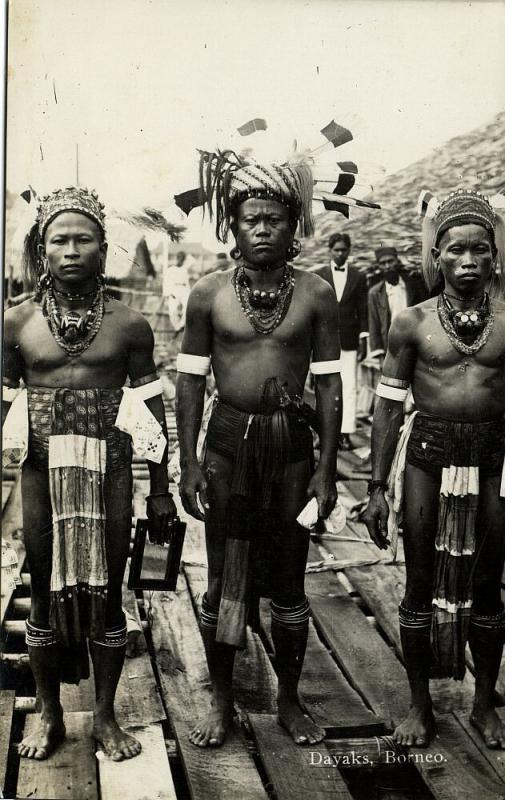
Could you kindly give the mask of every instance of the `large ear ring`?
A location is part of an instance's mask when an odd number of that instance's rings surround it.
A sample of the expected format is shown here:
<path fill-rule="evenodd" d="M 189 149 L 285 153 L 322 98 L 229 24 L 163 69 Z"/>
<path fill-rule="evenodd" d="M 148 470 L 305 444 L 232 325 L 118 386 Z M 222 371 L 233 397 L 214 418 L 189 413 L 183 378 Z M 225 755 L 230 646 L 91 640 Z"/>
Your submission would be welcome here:
<path fill-rule="evenodd" d="M 43 270 L 38 279 L 37 284 L 39 291 L 45 291 L 52 285 L 53 281 L 52 274 L 47 270 Z"/>
<path fill-rule="evenodd" d="M 230 252 L 230 257 L 234 260 L 238 260 L 242 258 L 242 254 L 240 250 L 237 246 L 234 246 Z"/>
<path fill-rule="evenodd" d="M 286 256 L 288 261 L 295 259 L 296 257 L 300 255 L 302 247 L 300 241 L 295 238 L 292 243 L 288 248 Z"/>

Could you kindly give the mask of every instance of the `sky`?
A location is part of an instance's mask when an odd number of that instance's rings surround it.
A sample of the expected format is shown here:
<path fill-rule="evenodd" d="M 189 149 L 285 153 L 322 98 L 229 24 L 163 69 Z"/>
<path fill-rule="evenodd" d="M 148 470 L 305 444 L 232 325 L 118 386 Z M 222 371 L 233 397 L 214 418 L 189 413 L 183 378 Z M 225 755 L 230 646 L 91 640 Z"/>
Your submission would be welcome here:
<path fill-rule="evenodd" d="M 258 155 L 285 158 L 296 138 L 299 148 L 322 143 L 320 129 L 332 119 L 351 128 L 355 140 L 324 156 L 328 159 L 353 159 L 391 173 L 419 159 L 446 140 L 487 122 L 505 106 L 505 1 L 480 2 L 413 0 L 212 0 L 11 0 L 9 10 L 6 183 L 11 191 L 20 192 L 30 184 L 40 192 L 76 182 L 76 150 L 79 151 L 79 183 L 96 188 L 108 204 L 127 206 L 147 204 L 169 207 L 173 222 L 180 222 L 179 211 L 169 206 L 174 193 L 197 186 L 196 148 L 253 145 Z M 255 116 L 267 119 L 268 131 L 245 139 L 237 135 L 235 128 Z M 196 235 L 200 215 L 194 211 L 190 218 L 190 232 Z"/>

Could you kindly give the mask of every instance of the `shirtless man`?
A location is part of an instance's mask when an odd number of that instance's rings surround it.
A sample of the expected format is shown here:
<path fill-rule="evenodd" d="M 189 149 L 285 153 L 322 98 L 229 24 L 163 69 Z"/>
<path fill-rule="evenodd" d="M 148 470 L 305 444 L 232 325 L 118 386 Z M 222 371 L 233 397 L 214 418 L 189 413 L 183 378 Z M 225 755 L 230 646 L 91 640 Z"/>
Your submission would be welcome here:
<path fill-rule="evenodd" d="M 149 460 L 151 492 L 146 505 L 153 535 L 159 542 L 168 535 L 176 510 L 168 490 L 165 413 L 153 357 L 153 333 L 142 315 L 103 294 L 103 274 L 107 250 L 103 207 L 94 192 L 72 188 L 57 191 L 42 200 L 35 226 L 27 237 L 26 254 L 28 270 L 38 283 L 38 294 L 5 313 L 3 419 L 22 377 L 27 390 L 29 425 L 27 453 L 22 469 L 22 495 L 24 539 L 31 575 L 31 608 L 27 628 L 27 643 L 41 709 L 40 727 L 19 744 L 20 756 L 45 760 L 65 735 L 59 680 L 75 683 L 89 675 L 86 641 L 88 636 L 97 693 L 93 735 L 113 761 L 133 757 L 141 751 L 139 742 L 119 727 L 114 716 L 114 698 L 124 659 L 126 634 L 122 602 L 122 581 L 129 549 L 131 526 L 131 436 L 114 426 L 127 376 L 137 393 L 128 395 L 137 403 L 144 401 L 158 422 L 158 463 Z M 21 413 L 14 407 L 11 419 Z M 13 401 L 20 406 L 21 395 Z"/>
<path fill-rule="evenodd" d="M 235 238 L 235 268 L 205 276 L 194 286 L 189 299 L 182 350 L 178 360 L 177 409 L 181 462 L 180 494 L 185 511 L 205 523 L 208 561 L 208 588 L 202 604 L 201 627 L 214 694 L 208 716 L 190 733 L 190 740 L 199 747 L 222 745 L 233 716 L 232 677 L 235 649 L 244 646 L 251 580 L 271 578 L 272 637 L 275 645 L 279 720 L 298 744 L 312 744 L 323 739 L 326 732 L 314 723 L 300 705 L 297 688 L 307 641 L 309 605 L 303 588 L 310 533 L 295 520 L 310 498 L 316 498 L 319 517 L 326 519 L 336 503 L 336 449 L 341 417 L 341 379 L 338 373 L 340 348 L 333 290 L 317 276 L 292 268 L 289 262 L 301 249 L 293 236 L 303 209 L 291 167 L 251 165 L 234 173 L 226 190 L 229 215 L 218 216 L 217 233 L 224 242 L 229 225 Z M 315 472 L 312 465 L 312 439 L 300 400 L 310 365 L 316 377 L 315 388 L 321 455 Z M 208 424 L 205 465 L 198 464 L 196 447 L 211 359 L 219 398 Z M 269 590 L 255 589 L 257 595 Z"/>
<path fill-rule="evenodd" d="M 405 595 L 399 610 L 402 647 L 412 698 L 410 712 L 393 734 L 400 745 L 427 746 L 435 730 L 429 687 L 429 675 L 462 679 L 465 668 L 465 642 L 469 642 L 475 666 L 475 697 L 471 720 L 489 748 L 505 748 L 505 730 L 495 711 L 493 695 L 501 660 L 505 619 L 499 590 L 505 554 L 505 500 L 500 485 L 505 449 L 505 304 L 499 299 L 489 300 L 486 291 L 497 260 L 497 226 L 502 224 L 485 198 L 474 192 L 460 190 L 450 195 L 439 207 L 434 218 L 425 220 L 425 246 L 423 269 L 429 288 L 442 285 L 440 295 L 403 311 L 392 321 L 372 429 L 372 479 L 369 489 L 371 496 L 365 518 L 371 537 L 380 549 L 387 546 L 388 505 L 384 495 L 403 417 L 403 399 L 410 384 L 418 412 L 405 427 L 403 437 L 407 442 L 403 495 L 403 534 L 407 578 Z M 401 475 L 401 458 L 395 475 Z M 395 479 L 391 474 L 389 492 Z"/>

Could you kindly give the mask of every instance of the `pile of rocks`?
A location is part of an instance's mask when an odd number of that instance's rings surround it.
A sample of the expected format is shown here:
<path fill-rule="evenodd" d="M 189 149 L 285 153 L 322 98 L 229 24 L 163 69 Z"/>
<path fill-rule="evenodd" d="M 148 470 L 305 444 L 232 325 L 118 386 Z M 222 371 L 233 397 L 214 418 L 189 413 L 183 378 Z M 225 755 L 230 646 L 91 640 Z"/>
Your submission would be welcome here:
<path fill-rule="evenodd" d="M 374 249 L 382 243 L 393 244 L 397 247 L 402 261 L 412 269 L 418 269 L 420 264 L 421 240 L 421 222 L 416 212 L 417 200 L 421 189 L 427 189 L 442 197 L 452 190 L 461 186 L 477 189 L 485 194 L 493 194 L 505 187 L 505 111 L 496 116 L 491 123 L 452 139 L 426 157 L 390 176 L 375 187 L 373 199 L 381 205 L 381 210 L 352 209 L 350 222 L 336 213 L 327 213 L 317 217 L 316 237 L 303 243 L 303 253 L 297 261 L 297 266 L 318 266 L 328 259 L 327 238 L 335 231 L 348 232 L 351 237 L 354 263 L 359 269 L 368 270 L 374 263 Z"/>

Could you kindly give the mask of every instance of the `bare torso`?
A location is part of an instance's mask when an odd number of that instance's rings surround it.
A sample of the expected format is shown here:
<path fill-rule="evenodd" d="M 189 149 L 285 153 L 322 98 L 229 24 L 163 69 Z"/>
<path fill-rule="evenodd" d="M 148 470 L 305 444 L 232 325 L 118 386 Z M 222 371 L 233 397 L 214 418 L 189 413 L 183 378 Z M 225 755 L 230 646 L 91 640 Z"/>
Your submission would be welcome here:
<path fill-rule="evenodd" d="M 431 414 L 458 420 L 489 420 L 502 416 L 505 412 L 505 302 L 493 300 L 495 316 L 493 329 L 487 343 L 473 355 L 465 355 L 454 348 L 443 329 L 437 314 L 437 297 L 407 310 L 409 326 L 413 343 L 411 357 L 413 361 L 412 390 L 417 409 Z"/>
<path fill-rule="evenodd" d="M 271 377 L 277 377 L 283 383 L 287 384 L 287 391 L 291 394 L 302 394 L 314 344 L 313 329 L 315 308 L 319 292 L 326 291 L 325 283 L 316 276 L 295 269 L 295 286 L 289 309 L 282 323 L 271 333 L 266 335 L 256 332 L 245 315 L 236 296 L 231 280 L 233 270 L 214 274 L 210 302 L 211 336 L 210 347 L 213 368 L 220 397 L 236 407 L 252 412 L 258 411 L 264 382 Z M 335 348 L 338 348 L 338 336 L 335 336 Z"/>
<path fill-rule="evenodd" d="M 137 348 L 144 351 L 140 375 L 144 374 L 152 363 L 152 335 L 146 321 L 136 312 L 116 300 L 112 299 L 105 303 L 105 311 L 101 327 L 88 349 L 77 356 L 68 355 L 57 343 L 52 335 L 39 303 L 29 300 L 6 313 L 6 374 L 10 377 L 22 377 L 27 386 L 35 386 L 83 388 L 121 388 L 125 383 L 127 375 L 132 373 L 132 356 Z M 137 371 L 133 364 L 133 372 Z"/>

